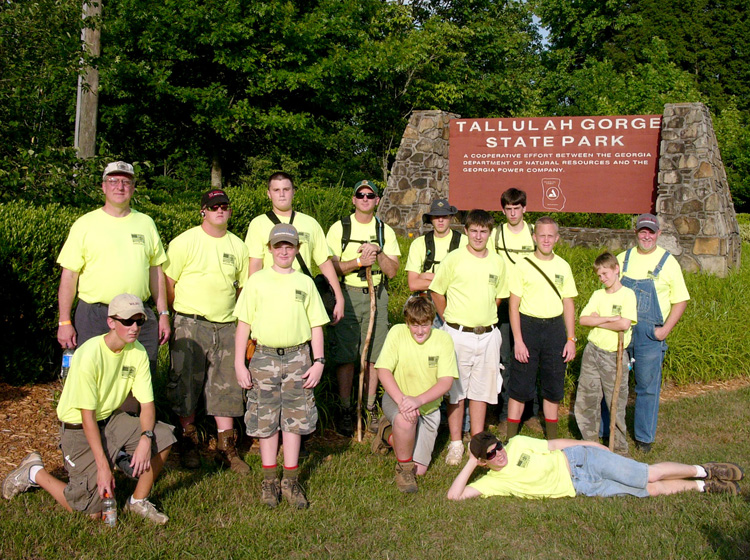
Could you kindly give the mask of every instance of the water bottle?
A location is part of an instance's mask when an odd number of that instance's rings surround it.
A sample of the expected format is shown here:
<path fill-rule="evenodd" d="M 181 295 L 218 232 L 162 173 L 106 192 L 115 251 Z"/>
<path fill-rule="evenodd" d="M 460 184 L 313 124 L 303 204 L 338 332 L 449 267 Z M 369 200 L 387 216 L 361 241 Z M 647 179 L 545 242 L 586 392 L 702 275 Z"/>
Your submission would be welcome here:
<path fill-rule="evenodd" d="M 102 503 L 103 505 L 102 514 L 104 522 L 107 526 L 114 527 L 117 522 L 117 508 L 116 501 L 113 497 L 109 496 L 109 492 L 105 492 L 104 499 Z"/>
<path fill-rule="evenodd" d="M 60 373 L 60 380 L 64 383 L 68 375 L 72 359 L 74 353 L 74 349 L 64 348 L 62 356 L 62 363 Z"/>

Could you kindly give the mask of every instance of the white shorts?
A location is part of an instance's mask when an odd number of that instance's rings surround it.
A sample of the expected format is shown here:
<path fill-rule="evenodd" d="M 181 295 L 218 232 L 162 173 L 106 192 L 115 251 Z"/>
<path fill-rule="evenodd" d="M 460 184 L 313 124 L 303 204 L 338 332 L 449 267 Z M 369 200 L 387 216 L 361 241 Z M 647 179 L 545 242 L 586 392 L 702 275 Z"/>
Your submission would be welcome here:
<path fill-rule="evenodd" d="M 493 328 L 490 332 L 479 335 L 469 332 L 460 331 L 451 327 L 447 323 L 441 328 L 453 338 L 459 374 L 459 378 L 455 379 L 449 392 L 449 403 L 456 404 L 462 400 L 467 399 L 485 402 L 489 404 L 498 404 L 497 396 L 500 389 L 498 385 L 498 379 L 500 371 L 500 352 L 502 337 L 499 329 Z"/>

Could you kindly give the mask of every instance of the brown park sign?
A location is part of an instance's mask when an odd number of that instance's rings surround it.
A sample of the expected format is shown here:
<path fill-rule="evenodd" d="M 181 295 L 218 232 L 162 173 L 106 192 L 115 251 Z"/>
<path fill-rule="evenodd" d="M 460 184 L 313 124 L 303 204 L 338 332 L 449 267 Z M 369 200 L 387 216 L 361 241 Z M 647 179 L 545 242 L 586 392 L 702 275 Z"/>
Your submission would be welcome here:
<path fill-rule="evenodd" d="M 501 119 L 455 119 L 450 121 L 450 203 L 463 210 L 474 208 L 501 210 L 500 195 L 511 186 L 527 192 L 527 210 L 541 212 L 641 213 L 652 211 L 656 195 L 656 180 L 662 115 L 640 115 L 634 116 L 509 118 Z"/>

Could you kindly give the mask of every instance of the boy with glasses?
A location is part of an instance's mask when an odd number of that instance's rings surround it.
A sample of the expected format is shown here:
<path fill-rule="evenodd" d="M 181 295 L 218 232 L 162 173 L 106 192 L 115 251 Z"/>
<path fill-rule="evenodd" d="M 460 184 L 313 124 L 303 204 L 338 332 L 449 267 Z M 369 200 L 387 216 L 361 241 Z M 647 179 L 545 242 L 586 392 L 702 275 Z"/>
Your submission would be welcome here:
<path fill-rule="evenodd" d="M 566 439 L 543 440 L 520 436 L 513 437 L 505 447 L 490 431 L 474 435 L 470 443 L 470 458 L 449 489 L 447 497 L 451 500 L 461 500 L 478 497 L 501 496 L 512 496 L 524 498 L 557 498 L 578 496 L 607 497 L 627 495 L 646 497 L 693 491 L 739 495 L 738 481 L 744 477 L 744 471 L 737 464 L 709 462 L 699 466 L 670 462 L 647 465 L 613 453 L 599 443 Z M 477 466 L 489 469 L 487 475 L 467 484 Z"/>
<path fill-rule="evenodd" d="M 233 313 L 237 297 L 247 278 L 248 250 L 244 243 L 227 229 L 232 213 L 229 198 L 223 190 L 215 189 L 205 193 L 201 200 L 201 224 L 181 234 L 170 243 L 165 271 L 168 301 L 175 312 L 173 337 L 170 342 L 171 370 L 165 392 L 174 412 L 178 416 L 183 431 L 179 441 L 180 463 L 187 468 L 199 468 L 200 460 L 197 449 L 198 435 L 194 422 L 196 410 L 205 388 L 206 413 L 215 418 L 218 439 L 217 448 L 223 463 L 239 474 L 250 474 L 249 466 L 237 455 L 234 418 L 244 415 L 243 393 L 234 375 L 233 359 L 235 328 Z"/>
<path fill-rule="evenodd" d="M 141 328 L 147 321 L 146 311 L 140 298 L 131 294 L 120 294 L 112 299 L 107 310 L 108 333 L 84 342 L 73 356 L 70 371 L 57 408 L 57 415 L 61 422 L 61 448 L 69 480 L 67 484 L 54 477 L 45 469 L 40 455 L 36 451 L 27 455 L 19 466 L 3 482 L 3 497 L 9 499 L 33 487 L 41 487 L 48 492 L 67 510 L 87 513 L 94 519 L 101 519 L 102 501 L 105 496 L 114 497 L 115 484 L 113 466 L 123 452 L 132 456 L 128 466 L 138 481 L 131 497 L 127 500 L 124 510 L 138 515 L 158 524 L 164 524 L 169 520 L 147 498 L 175 440 L 171 426 L 155 421 L 155 409 L 148 356 L 143 346 L 137 340 Z M 140 416 L 135 418 L 119 409 L 131 391 L 141 405 Z"/>

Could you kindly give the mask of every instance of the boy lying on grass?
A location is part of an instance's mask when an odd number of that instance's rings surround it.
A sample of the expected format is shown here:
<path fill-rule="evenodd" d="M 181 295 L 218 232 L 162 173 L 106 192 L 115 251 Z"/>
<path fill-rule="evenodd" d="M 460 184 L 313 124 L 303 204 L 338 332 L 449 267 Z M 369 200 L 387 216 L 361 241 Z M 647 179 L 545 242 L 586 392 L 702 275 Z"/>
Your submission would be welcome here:
<path fill-rule="evenodd" d="M 607 497 L 623 495 L 642 497 L 663 495 L 689 491 L 738 495 L 740 491 L 737 482 L 743 478 L 744 472 L 737 464 L 712 462 L 701 465 L 690 465 L 672 462 L 666 462 L 649 465 L 615 454 L 599 443 L 566 439 L 543 440 L 521 436 L 512 437 L 505 448 L 493 434 L 485 431 L 475 435 L 470 442 L 470 457 L 448 491 L 448 499 L 453 500 L 500 495 L 528 498 L 549 498 L 572 497 L 578 495 Z M 489 468 L 487 474 L 470 484 L 467 483 L 477 466 Z"/>

